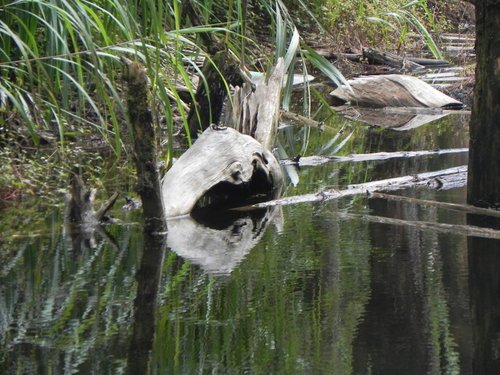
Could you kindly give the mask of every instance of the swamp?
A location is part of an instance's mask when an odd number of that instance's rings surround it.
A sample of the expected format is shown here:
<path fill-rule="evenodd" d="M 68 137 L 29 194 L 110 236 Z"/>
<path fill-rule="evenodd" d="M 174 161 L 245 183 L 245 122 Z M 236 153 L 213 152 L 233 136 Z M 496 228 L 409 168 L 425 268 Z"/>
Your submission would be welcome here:
<path fill-rule="evenodd" d="M 0 6 L 0 374 L 495 374 L 500 372 L 500 212 L 496 205 L 472 205 L 468 179 L 471 116 L 478 114 L 472 92 L 476 59 L 474 5 L 460 1 L 319 1 L 309 4 L 300 0 L 206 1 L 67 0 L 6 0 Z"/>

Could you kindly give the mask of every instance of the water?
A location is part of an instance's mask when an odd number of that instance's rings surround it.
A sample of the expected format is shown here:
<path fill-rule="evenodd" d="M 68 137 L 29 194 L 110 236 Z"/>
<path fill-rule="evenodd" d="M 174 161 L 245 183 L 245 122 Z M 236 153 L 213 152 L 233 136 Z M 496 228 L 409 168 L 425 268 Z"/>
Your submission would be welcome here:
<path fill-rule="evenodd" d="M 143 235 L 139 213 L 116 213 L 124 222 L 106 227 L 107 236 L 94 232 L 95 247 L 64 232 L 61 207 L 48 209 L 41 200 L 3 210 L 0 249 L 0 374 L 120 374 L 124 373 L 197 374 L 498 374 L 498 293 L 499 241 L 465 236 L 460 231 L 442 232 L 413 224 L 420 222 L 467 224 L 466 214 L 411 204 L 361 197 L 277 208 L 213 228 L 202 227 L 190 219 L 170 221 L 166 250 Z M 296 171 L 300 183 L 288 187 L 286 195 L 317 191 L 327 186 L 341 189 L 347 184 L 417 173 L 466 164 L 466 154 L 445 155 L 364 163 L 333 163 Z M 349 152 L 368 152 L 467 147 L 466 122 L 455 116 L 406 132 L 382 130 L 354 124 L 354 134 L 346 146 Z M 412 189 L 397 194 L 426 199 L 464 203 L 465 189 L 444 190 Z M 336 132 L 312 130 L 305 154 L 315 154 Z M 304 148 L 286 145 L 286 139 L 303 139 L 303 129 L 284 130 L 282 140 L 289 155 L 304 154 Z M 379 216 L 407 220 L 405 225 L 378 223 L 369 219 Z"/>

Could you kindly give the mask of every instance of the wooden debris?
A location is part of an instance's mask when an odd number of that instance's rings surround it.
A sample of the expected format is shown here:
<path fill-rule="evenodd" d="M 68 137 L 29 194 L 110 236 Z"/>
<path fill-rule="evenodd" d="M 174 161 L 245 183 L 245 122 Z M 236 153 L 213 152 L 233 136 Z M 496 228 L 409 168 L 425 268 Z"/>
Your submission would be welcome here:
<path fill-rule="evenodd" d="M 233 127 L 241 133 L 249 135 L 253 137 L 263 145 L 263 147 L 269 150 L 273 147 L 277 134 L 280 111 L 280 96 L 285 68 L 283 59 L 280 59 L 266 83 L 263 76 L 257 83 L 254 90 L 252 86 L 248 84 L 244 84 L 241 88 L 237 87 L 234 93 L 229 112 L 225 120 L 225 125 L 229 127 Z"/>
<path fill-rule="evenodd" d="M 410 76 L 390 74 L 392 75 L 361 77 L 349 80 L 350 88 L 342 86 L 331 92 L 332 96 L 340 101 L 363 107 L 419 107 L 440 108 L 455 109 L 463 107 L 462 103 L 444 94 L 418 78 Z"/>
<path fill-rule="evenodd" d="M 358 162 L 375 161 L 386 160 L 396 158 L 408 158 L 426 156 L 468 152 L 468 148 L 458 148 L 456 149 L 430 150 L 412 151 L 390 152 L 385 152 L 362 154 L 356 154 L 345 156 L 314 156 L 302 157 L 297 160 L 293 159 L 289 160 L 283 160 L 279 163 L 283 165 L 297 165 L 301 167 L 308 166 L 316 166 L 332 162 Z"/>
<path fill-rule="evenodd" d="M 244 200 L 259 197 L 270 199 L 281 192 L 283 178 L 280 165 L 270 150 L 276 137 L 279 114 L 279 102 L 285 63 L 280 59 L 267 82 L 263 80 L 258 83 L 254 91 L 251 85 L 246 84 L 240 89 L 235 90 L 230 113 L 226 118 L 226 124 L 234 126 L 237 130 L 228 127 L 210 126 L 198 139 L 177 161 L 167 173 L 162 183 L 162 193 L 165 212 L 168 217 L 189 214 L 195 207 L 210 206 L 222 207 L 240 205 Z"/>
<path fill-rule="evenodd" d="M 87 190 L 81 177 L 75 173 L 71 179 L 71 191 L 69 195 L 68 193 L 65 214 L 65 220 L 66 224 L 83 227 L 89 229 L 96 226 L 101 223 L 105 214 L 114 204 L 118 196 L 116 192 L 102 205 L 98 211 L 94 211 L 94 203 L 96 191 L 95 189 Z"/>
<path fill-rule="evenodd" d="M 149 92 L 148 81 L 145 68 L 140 64 L 136 62 L 128 62 L 125 77 L 128 85 L 127 100 L 128 113 L 133 132 L 134 146 L 134 161 L 136 166 L 138 178 L 138 192 L 141 198 L 145 223 L 145 232 L 152 233 L 166 232 L 166 223 L 163 208 L 159 172 L 157 166 L 157 162 L 156 137 L 153 125 L 152 116 L 149 107 Z"/>
<path fill-rule="evenodd" d="M 316 49 L 316 52 L 328 59 L 344 59 L 352 62 L 361 63 L 366 61 L 372 64 L 383 64 L 387 63 L 387 66 L 394 68 L 392 69 L 400 70 L 406 62 L 415 67 L 417 70 L 425 67 L 432 68 L 450 67 L 450 63 L 444 60 L 436 59 L 422 58 L 410 56 L 401 57 L 397 55 L 368 48 L 364 49 L 362 54 L 348 53 L 337 53 L 324 48 L 322 49 Z M 413 65 L 414 62 L 417 65 Z"/>
<path fill-rule="evenodd" d="M 279 205 L 288 205 L 311 202 L 319 202 L 346 197 L 365 194 L 378 191 L 393 191 L 419 187 L 423 187 L 437 189 L 448 189 L 460 187 L 465 185 L 467 180 L 467 166 L 461 166 L 432 172 L 428 172 L 410 176 L 406 176 L 369 182 L 361 184 L 351 185 L 345 190 L 326 189 L 317 193 L 307 194 L 282 198 L 235 209 L 236 210 L 244 211 L 276 206 Z"/>
<path fill-rule="evenodd" d="M 301 115 L 296 113 L 291 112 L 281 111 L 281 120 L 288 121 L 296 122 L 306 126 L 313 127 L 321 128 L 325 125 L 324 124 L 323 122 L 319 122 L 307 117 Z"/>
<path fill-rule="evenodd" d="M 400 71 L 410 71 L 421 70 L 425 67 L 406 58 L 398 56 L 394 54 L 370 48 L 363 48 L 363 57 L 371 64 L 386 65 L 397 69 Z"/>

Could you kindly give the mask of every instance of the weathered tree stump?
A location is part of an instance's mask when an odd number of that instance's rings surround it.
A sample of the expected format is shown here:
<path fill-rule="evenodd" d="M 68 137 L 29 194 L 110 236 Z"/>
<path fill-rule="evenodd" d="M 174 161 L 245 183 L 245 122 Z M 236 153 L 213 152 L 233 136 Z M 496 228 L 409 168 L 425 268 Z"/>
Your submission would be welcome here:
<path fill-rule="evenodd" d="M 190 213 L 195 207 L 228 207 L 240 205 L 246 201 L 254 199 L 270 199 L 280 193 L 283 178 L 280 166 L 270 149 L 273 145 L 276 134 L 279 115 L 279 104 L 284 68 L 283 60 L 280 60 L 267 82 L 263 79 L 256 86 L 255 92 L 247 84 L 241 89 L 237 89 L 232 101 L 231 113 L 225 123 L 234 125 L 238 130 L 214 125 L 206 130 L 193 145 L 179 159 L 167 173 L 163 181 L 162 193 L 165 212 L 167 216 L 177 216 Z"/>

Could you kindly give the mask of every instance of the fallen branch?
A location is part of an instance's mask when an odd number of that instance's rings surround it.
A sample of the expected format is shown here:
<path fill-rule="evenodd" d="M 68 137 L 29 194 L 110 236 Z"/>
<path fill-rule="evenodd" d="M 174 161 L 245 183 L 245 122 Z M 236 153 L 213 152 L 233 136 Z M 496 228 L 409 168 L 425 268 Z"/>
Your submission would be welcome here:
<path fill-rule="evenodd" d="M 313 127 L 321 128 L 325 125 L 324 124 L 323 122 L 319 122 L 304 116 L 294 113 L 285 111 L 281 111 L 280 116 L 282 120 L 287 120 L 300 123 L 306 126 Z"/>
<path fill-rule="evenodd" d="M 343 59 L 359 63 L 366 59 L 368 57 L 363 54 L 336 53 L 327 49 L 317 49 L 316 52 L 328 59 Z M 451 65 L 448 61 L 437 59 L 421 58 L 408 56 L 404 58 L 411 62 L 424 67 L 429 67 L 438 68 L 447 67 Z M 400 68 L 403 60 L 403 58 L 396 55 L 390 54 L 394 57 L 391 61 L 390 60 L 391 64 L 397 63 L 396 68 Z M 368 61 L 377 64 L 384 64 L 385 58 L 376 58 Z M 383 54 L 385 52 L 379 52 L 379 54 Z M 369 55 L 369 51 L 367 54 Z"/>
<path fill-rule="evenodd" d="M 329 189 L 316 193 L 287 197 L 234 209 L 240 211 L 248 211 L 261 208 L 271 207 L 279 205 L 288 205 L 311 202 L 320 202 L 352 196 L 370 193 L 377 191 L 394 191 L 423 186 L 436 189 L 449 189 L 464 186 L 467 180 L 467 166 L 461 166 L 442 170 L 418 174 L 411 176 L 406 176 L 388 179 L 353 185 L 349 185 L 347 189 L 339 191 L 334 189 Z"/>
<path fill-rule="evenodd" d="M 447 233 L 478 237 L 498 239 L 500 238 L 500 230 L 479 227 L 468 225 L 442 223 L 419 221 L 397 219 L 393 218 L 361 214 L 342 213 L 340 212 L 335 214 L 346 219 L 352 219 L 361 220 L 369 222 L 393 225 L 411 226 L 423 230 L 431 230 L 443 233 Z"/>
<path fill-rule="evenodd" d="M 369 48 L 363 48 L 363 57 L 371 64 L 377 64 L 389 66 L 401 70 L 407 70 L 411 71 L 424 69 L 424 66 L 410 60 L 406 58 L 401 57 L 391 53 Z"/>
<path fill-rule="evenodd" d="M 377 192 L 373 192 L 367 197 L 371 198 L 388 200 L 395 201 L 401 201 L 419 205 L 436 207 L 439 208 L 473 214 L 496 217 L 500 217 L 500 211 L 494 210 L 492 209 L 482 208 L 466 204 L 462 204 L 425 200 L 411 197 L 395 195 L 386 194 Z"/>
<path fill-rule="evenodd" d="M 398 158 L 407 158 L 434 155 L 439 155 L 457 153 L 463 153 L 468 152 L 468 148 L 458 148 L 454 149 L 432 150 L 411 151 L 389 152 L 385 152 L 362 154 L 358 154 L 343 156 L 320 156 L 318 155 L 298 158 L 281 160 L 280 163 L 283 165 L 314 166 L 318 166 L 326 163 L 335 162 L 356 162 L 377 161 Z"/>

